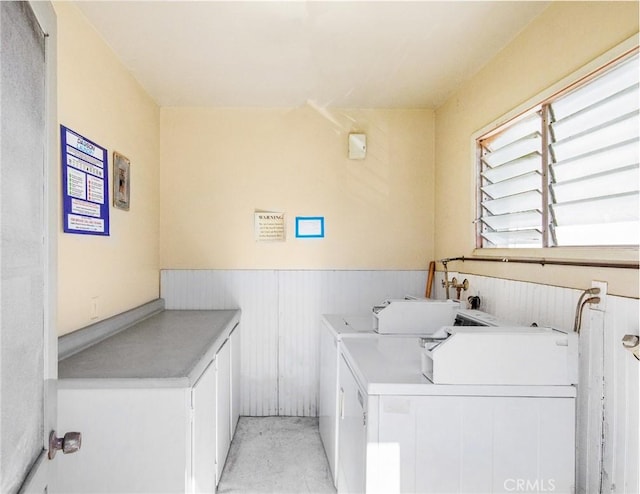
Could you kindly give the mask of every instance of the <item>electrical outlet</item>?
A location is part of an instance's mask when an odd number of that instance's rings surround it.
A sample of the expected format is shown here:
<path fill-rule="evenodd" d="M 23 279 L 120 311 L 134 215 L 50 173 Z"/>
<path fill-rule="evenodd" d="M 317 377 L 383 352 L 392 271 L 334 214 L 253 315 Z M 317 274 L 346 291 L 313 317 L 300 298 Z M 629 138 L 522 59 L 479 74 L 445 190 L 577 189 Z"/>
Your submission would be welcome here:
<path fill-rule="evenodd" d="M 98 299 L 99 297 L 95 296 L 97 297 L 92 297 L 90 303 L 90 318 L 91 320 L 98 319 Z"/>
<path fill-rule="evenodd" d="M 599 281 L 592 281 L 592 288 L 600 288 L 600 293 L 594 296 L 600 298 L 600 303 L 596 304 L 589 304 L 589 308 L 593 310 L 605 311 L 606 309 L 607 287 L 608 286 L 607 282 Z"/>

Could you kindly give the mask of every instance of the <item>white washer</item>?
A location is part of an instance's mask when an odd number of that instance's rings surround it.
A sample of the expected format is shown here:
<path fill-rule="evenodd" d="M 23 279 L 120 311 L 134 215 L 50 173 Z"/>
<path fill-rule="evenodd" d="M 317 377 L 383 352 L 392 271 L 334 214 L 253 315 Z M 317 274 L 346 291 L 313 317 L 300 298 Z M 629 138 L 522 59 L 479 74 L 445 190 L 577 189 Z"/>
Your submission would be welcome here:
<path fill-rule="evenodd" d="M 421 348 L 419 338 L 383 337 L 343 339 L 341 346 L 344 364 L 340 378 L 344 407 L 340 424 L 338 492 L 396 493 L 413 492 L 429 493 L 460 492 L 468 493 L 511 492 L 522 484 L 537 492 L 573 492 L 575 461 L 575 402 L 576 390 L 575 386 L 475 385 L 441 385 L 432 383 L 421 374 Z"/>

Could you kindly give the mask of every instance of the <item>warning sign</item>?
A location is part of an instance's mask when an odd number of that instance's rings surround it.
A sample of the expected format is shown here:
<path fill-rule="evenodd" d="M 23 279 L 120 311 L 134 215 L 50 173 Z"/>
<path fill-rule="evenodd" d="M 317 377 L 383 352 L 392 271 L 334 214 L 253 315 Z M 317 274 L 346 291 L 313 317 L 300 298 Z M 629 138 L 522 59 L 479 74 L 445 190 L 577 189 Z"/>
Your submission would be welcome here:
<path fill-rule="evenodd" d="M 254 227 L 255 231 L 255 241 L 282 241 L 286 240 L 285 229 L 285 216 L 283 212 L 255 211 Z"/>

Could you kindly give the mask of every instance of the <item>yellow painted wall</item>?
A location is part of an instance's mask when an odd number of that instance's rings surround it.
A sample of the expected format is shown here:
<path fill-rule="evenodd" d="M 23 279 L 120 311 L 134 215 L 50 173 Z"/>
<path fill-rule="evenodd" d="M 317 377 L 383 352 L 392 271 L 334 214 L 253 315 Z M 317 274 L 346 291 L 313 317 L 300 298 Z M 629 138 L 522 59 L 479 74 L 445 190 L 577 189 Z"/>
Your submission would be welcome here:
<path fill-rule="evenodd" d="M 472 135 L 476 132 L 535 96 L 638 32 L 638 2 L 554 2 L 473 78 L 456 91 L 436 112 L 436 189 L 435 250 L 437 259 L 473 254 L 475 245 L 473 221 L 475 217 L 475 175 Z M 603 269 L 488 263 L 457 262 L 449 265 L 450 269 L 470 273 L 571 287 L 589 287 L 592 279 L 609 281 L 609 293 L 638 297 L 638 270 Z M 515 251 L 530 256 L 572 258 L 638 259 L 637 250 L 548 250 Z M 513 249 L 494 252 L 503 256 L 514 255 Z M 484 256 L 488 249 L 475 252 Z"/>
<path fill-rule="evenodd" d="M 551 5 L 507 47 L 437 110 L 324 110 L 308 107 L 293 109 L 226 109 L 158 108 L 71 3 L 54 3 L 58 19 L 59 121 L 112 151 L 118 150 L 132 161 L 132 205 L 129 213 L 111 208 L 111 236 L 107 238 L 59 233 L 59 331 L 60 335 L 97 321 L 91 318 L 92 299 L 97 297 L 99 320 L 158 297 L 158 268 L 263 269 L 424 269 L 430 259 L 473 254 L 474 182 L 471 135 L 639 30 L 637 2 L 558 2 Z M 638 274 L 634 271 L 466 263 L 450 266 L 453 270 L 567 286 L 587 286 L 592 278 L 608 280 L 613 293 L 638 296 Z M 285 211 L 288 231 L 285 243 L 256 243 L 253 232 L 254 209 Z M 294 216 L 319 215 L 326 219 L 325 240 L 295 240 Z M 347 135 L 352 130 L 368 134 L 368 153 L 365 161 L 347 160 Z M 612 253 L 571 252 L 560 252 L 560 256 L 611 257 Z M 617 257 L 636 257 L 638 252 L 626 252 Z"/>
<path fill-rule="evenodd" d="M 429 110 L 324 110 L 308 106 L 294 109 L 218 109 L 162 108 L 161 113 L 161 174 L 160 255 L 162 268 L 256 269 L 318 269 L 325 268 L 348 269 L 402 269 L 425 268 L 433 256 L 434 186 L 434 112 Z M 254 213 L 256 209 L 278 211 L 286 213 L 287 237 L 285 242 L 256 242 L 254 238 Z M 325 239 L 295 239 L 294 216 L 325 216 Z M 350 130 L 367 133 L 368 152 L 364 162 L 347 159 L 347 137 Z"/>
<path fill-rule="evenodd" d="M 109 153 L 109 170 L 111 174 L 113 150 L 117 151 L 131 159 L 131 207 L 129 212 L 110 208 L 111 235 L 107 237 L 62 234 L 62 215 L 60 211 L 60 232 L 58 240 L 58 333 L 64 334 L 159 297 L 158 219 L 159 215 L 159 108 L 136 81 L 72 3 L 58 2 L 54 4 L 58 22 L 58 112 L 60 123 L 76 131 L 106 148 Z M 91 306 L 93 297 L 97 297 L 98 319 L 92 319 Z M 111 190 L 108 199 L 112 203 Z M 110 190 L 113 181 L 110 175 Z"/>

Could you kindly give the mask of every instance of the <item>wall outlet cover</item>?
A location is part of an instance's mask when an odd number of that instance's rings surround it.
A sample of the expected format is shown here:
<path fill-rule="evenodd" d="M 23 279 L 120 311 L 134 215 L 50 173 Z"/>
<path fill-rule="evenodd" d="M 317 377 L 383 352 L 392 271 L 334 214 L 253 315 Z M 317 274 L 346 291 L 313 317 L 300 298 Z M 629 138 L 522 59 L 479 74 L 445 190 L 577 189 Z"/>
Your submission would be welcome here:
<path fill-rule="evenodd" d="M 597 295 L 593 295 L 600 298 L 600 303 L 596 304 L 589 304 L 589 308 L 592 310 L 606 311 L 607 286 L 608 286 L 607 282 L 601 281 L 592 281 L 592 288 L 599 287 L 601 292 Z"/>

